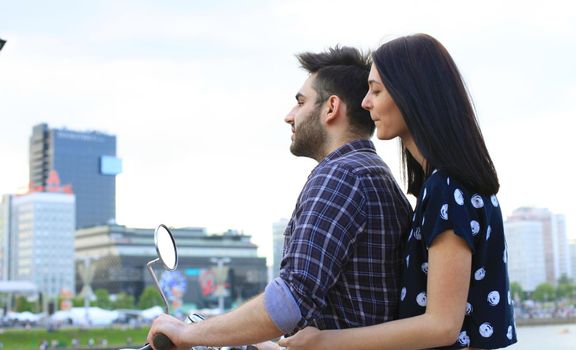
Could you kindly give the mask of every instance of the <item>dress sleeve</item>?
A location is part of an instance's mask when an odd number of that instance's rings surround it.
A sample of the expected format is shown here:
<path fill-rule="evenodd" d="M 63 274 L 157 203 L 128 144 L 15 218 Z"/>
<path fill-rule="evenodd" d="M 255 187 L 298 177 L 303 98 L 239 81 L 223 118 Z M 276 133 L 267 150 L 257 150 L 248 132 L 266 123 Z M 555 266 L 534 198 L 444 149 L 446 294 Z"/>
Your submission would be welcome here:
<path fill-rule="evenodd" d="M 477 206 L 483 201 L 482 197 L 478 195 L 472 195 L 462 186 L 459 183 L 448 176 L 436 176 L 433 180 L 427 182 L 422 194 L 421 202 L 423 206 L 423 215 L 421 229 L 422 238 L 428 249 L 436 237 L 447 230 L 452 230 L 467 243 L 473 254 L 475 251 L 474 237 L 481 231 L 481 225 Z"/>
<path fill-rule="evenodd" d="M 284 281 L 300 308 L 303 318 L 298 327 L 306 326 L 308 322 L 320 315 L 319 311 L 327 305 L 326 294 L 339 278 L 342 270 L 354 248 L 358 233 L 365 225 L 366 218 L 365 207 L 365 197 L 362 191 L 358 177 L 346 170 L 335 167 L 327 167 L 312 177 L 303 190 L 302 201 L 293 224 L 291 236 L 283 258 L 280 276 Z"/>

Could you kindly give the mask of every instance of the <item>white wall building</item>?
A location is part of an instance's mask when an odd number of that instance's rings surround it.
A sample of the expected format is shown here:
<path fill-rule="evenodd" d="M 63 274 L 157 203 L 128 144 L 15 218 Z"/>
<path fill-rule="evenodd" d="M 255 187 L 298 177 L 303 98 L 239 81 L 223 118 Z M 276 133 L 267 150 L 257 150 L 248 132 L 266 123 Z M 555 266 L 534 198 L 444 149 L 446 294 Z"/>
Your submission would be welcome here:
<path fill-rule="evenodd" d="M 10 261 L 14 261 L 12 279 L 32 281 L 47 298 L 56 297 L 63 288 L 71 291 L 75 291 L 74 250 L 75 218 L 75 195 L 68 193 L 46 192 L 34 192 L 23 195 L 14 195 L 11 203 L 10 230 L 12 245 L 15 249 L 9 249 Z"/>
<path fill-rule="evenodd" d="M 537 285 L 546 282 L 546 277 L 545 256 L 543 246 L 543 226 L 542 222 L 536 221 L 514 221 L 505 223 L 505 230 L 507 243 L 508 259 L 508 269 L 510 282 L 516 282 L 520 284 L 525 291 L 533 291 Z"/>
<path fill-rule="evenodd" d="M 520 208 L 515 210 L 505 223 L 505 230 L 508 243 L 510 281 L 519 282 L 524 290 L 531 291 L 539 284 L 544 282 L 555 284 L 562 275 L 573 277 L 573 270 L 569 247 L 564 215 L 555 214 L 544 208 Z"/>
<path fill-rule="evenodd" d="M 569 241 L 569 253 L 571 262 L 572 270 L 572 276 L 573 280 L 576 279 L 576 238 L 574 238 Z"/>
<path fill-rule="evenodd" d="M 9 256 L 10 246 L 9 224 L 10 212 L 11 205 L 10 204 L 12 197 L 11 195 L 3 195 L 0 202 L 0 280 L 6 280 L 10 279 L 10 273 L 9 275 L 11 261 Z"/>

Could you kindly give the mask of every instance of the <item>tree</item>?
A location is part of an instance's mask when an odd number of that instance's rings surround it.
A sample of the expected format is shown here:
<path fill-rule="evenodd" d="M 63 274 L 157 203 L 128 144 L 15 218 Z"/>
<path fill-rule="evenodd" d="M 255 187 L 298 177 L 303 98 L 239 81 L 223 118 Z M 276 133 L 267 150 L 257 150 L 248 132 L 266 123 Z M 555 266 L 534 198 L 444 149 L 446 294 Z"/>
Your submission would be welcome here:
<path fill-rule="evenodd" d="M 123 292 L 116 295 L 116 298 L 112 305 L 114 309 L 130 309 L 134 308 L 135 303 L 135 299 L 132 295 L 128 295 L 128 294 Z"/>
<path fill-rule="evenodd" d="M 525 295 L 524 291 L 521 286 L 518 282 L 512 282 L 510 285 L 510 289 L 511 295 L 514 300 L 518 299 L 521 301 L 525 300 Z"/>
<path fill-rule="evenodd" d="M 537 286 L 533 293 L 532 297 L 534 300 L 543 302 L 556 300 L 556 289 L 551 284 L 547 283 L 542 283 Z"/>
<path fill-rule="evenodd" d="M 21 296 L 17 296 L 16 299 L 15 308 L 16 312 L 24 312 L 26 311 L 35 313 L 36 312 L 37 312 L 38 307 L 36 303 L 28 301 L 27 297 Z"/>
<path fill-rule="evenodd" d="M 101 308 L 108 309 L 111 307 L 111 303 L 108 291 L 105 289 L 98 289 L 94 291 L 94 294 L 96 298 L 95 305 Z"/>
<path fill-rule="evenodd" d="M 576 289 L 576 285 L 573 284 L 573 280 L 569 278 L 564 274 L 559 278 L 558 283 L 558 287 L 557 285 L 556 291 L 558 299 L 570 299 L 575 295 Z"/>
<path fill-rule="evenodd" d="M 157 289 L 153 286 L 147 286 L 143 291 L 140 296 L 138 305 L 140 309 L 147 309 L 157 305 L 163 305 L 164 303 L 162 298 L 160 294 Z"/>
<path fill-rule="evenodd" d="M 558 284 L 572 284 L 573 282 L 574 281 L 565 274 L 562 274 L 560 278 L 558 280 Z"/>
<path fill-rule="evenodd" d="M 72 306 L 75 307 L 83 307 L 84 305 L 84 297 L 80 296 L 75 296 L 72 300 Z"/>

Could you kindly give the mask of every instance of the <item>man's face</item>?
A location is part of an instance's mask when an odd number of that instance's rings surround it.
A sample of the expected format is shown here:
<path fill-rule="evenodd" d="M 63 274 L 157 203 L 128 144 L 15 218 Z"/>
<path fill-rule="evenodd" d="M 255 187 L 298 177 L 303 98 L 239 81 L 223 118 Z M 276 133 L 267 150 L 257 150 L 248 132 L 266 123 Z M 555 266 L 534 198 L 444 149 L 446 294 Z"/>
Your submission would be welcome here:
<path fill-rule="evenodd" d="M 324 154 L 323 150 L 327 136 L 320 119 L 322 111 L 322 106 L 315 103 L 318 95 L 316 91 L 313 87 L 315 75 L 310 75 L 296 95 L 296 104 L 291 110 L 285 118 L 286 123 L 290 124 L 292 128 L 292 142 L 290 149 L 294 155 L 299 156 L 309 157 L 320 161 Z"/>

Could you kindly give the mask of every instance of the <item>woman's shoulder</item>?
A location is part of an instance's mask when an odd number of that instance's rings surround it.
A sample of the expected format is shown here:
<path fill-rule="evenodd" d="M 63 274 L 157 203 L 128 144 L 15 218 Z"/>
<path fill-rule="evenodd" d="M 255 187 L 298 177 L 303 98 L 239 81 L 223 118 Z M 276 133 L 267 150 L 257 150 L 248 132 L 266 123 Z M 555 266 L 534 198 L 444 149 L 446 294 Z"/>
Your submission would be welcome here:
<path fill-rule="evenodd" d="M 496 194 L 481 194 L 476 191 L 459 180 L 457 176 L 451 175 L 442 170 L 434 170 L 430 176 L 425 181 L 421 191 L 421 197 L 426 197 L 431 194 L 443 197 L 448 196 L 452 197 L 456 202 L 460 202 L 464 198 L 469 198 L 468 203 L 458 203 L 461 204 L 468 204 L 476 207 L 479 202 L 488 200 L 497 206 Z"/>

